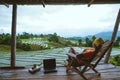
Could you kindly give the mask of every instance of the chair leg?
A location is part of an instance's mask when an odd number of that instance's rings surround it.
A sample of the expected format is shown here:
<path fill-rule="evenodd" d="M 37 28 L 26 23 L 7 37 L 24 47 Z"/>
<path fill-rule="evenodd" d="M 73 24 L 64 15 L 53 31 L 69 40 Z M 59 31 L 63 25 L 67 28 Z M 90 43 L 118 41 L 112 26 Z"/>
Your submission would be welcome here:
<path fill-rule="evenodd" d="M 90 64 L 90 66 L 89 67 L 96 73 L 100 73 L 95 69 L 94 65 Z"/>
<path fill-rule="evenodd" d="M 68 71 L 71 70 L 70 66 L 67 65 L 66 68 L 66 73 L 70 72 Z"/>
<path fill-rule="evenodd" d="M 73 68 L 75 72 L 77 72 L 84 80 L 88 80 L 84 75 L 84 73 L 80 71 L 75 67 Z"/>
<path fill-rule="evenodd" d="M 87 67 L 84 68 L 82 71 L 77 69 L 78 68 L 68 65 L 67 64 L 66 69 L 67 74 L 69 70 L 75 71 L 77 73 L 85 80 L 89 80 L 84 76 L 84 74 L 83 70 L 85 70 Z"/>
<path fill-rule="evenodd" d="M 94 71 L 96 72 L 94 73 L 100 73 L 94 68 L 91 69 Z"/>
<path fill-rule="evenodd" d="M 67 62 L 65 66 L 66 68 L 66 73 L 70 72 L 68 71 L 72 69 L 71 68 L 72 61 L 67 60 Z"/>
<path fill-rule="evenodd" d="M 79 75 L 85 80 L 89 80 L 82 74 Z"/>

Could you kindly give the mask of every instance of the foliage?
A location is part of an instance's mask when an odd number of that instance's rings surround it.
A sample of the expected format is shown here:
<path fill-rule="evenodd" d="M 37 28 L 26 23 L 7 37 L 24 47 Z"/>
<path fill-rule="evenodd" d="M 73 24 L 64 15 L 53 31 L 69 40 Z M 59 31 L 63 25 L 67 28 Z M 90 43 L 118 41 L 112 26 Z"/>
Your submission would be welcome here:
<path fill-rule="evenodd" d="M 0 43 L 0 52 L 10 52 L 10 48 L 11 50 L 10 46 L 6 45 L 1 45 Z"/>
<path fill-rule="evenodd" d="M 50 34 L 46 35 L 42 34 L 38 35 L 34 34 L 31 34 L 24 32 L 22 34 L 18 34 L 17 37 L 17 42 L 16 40 L 17 45 L 17 48 L 27 51 L 36 50 L 40 50 L 53 48 L 66 47 L 72 47 L 70 46 L 74 47 L 72 46 L 77 47 L 75 46 L 84 47 L 92 47 L 92 40 L 97 37 L 93 36 L 92 38 L 85 37 L 87 38 L 84 40 L 82 38 L 78 39 L 74 39 L 64 38 L 57 35 L 57 33 Z M 9 45 L 10 47 L 11 43 L 11 35 L 8 33 L 5 34 L 5 33 L 1 34 L 0 35 L 0 44 Z M 120 41 L 120 37 L 118 37 L 115 42 L 114 46 L 119 47 Z"/>
<path fill-rule="evenodd" d="M 50 36 L 48 40 L 51 42 L 59 42 L 59 38 L 55 32 L 54 34 Z"/>
<path fill-rule="evenodd" d="M 27 39 L 33 36 L 34 35 L 24 32 L 22 34 L 18 34 L 18 37 L 22 39 Z"/>
<path fill-rule="evenodd" d="M 120 66 L 120 54 L 110 57 L 110 60 L 109 60 L 111 64 L 112 64 L 116 66 Z"/>
<path fill-rule="evenodd" d="M 4 33 L 0 35 L 0 44 L 10 45 L 11 43 L 11 35 L 9 33 L 5 34 Z"/>
<path fill-rule="evenodd" d="M 120 45 L 120 38 L 119 36 L 115 42 L 114 41 L 114 46 L 117 47 L 119 47 Z"/>
<path fill-rule="evenodd" d="M 65 41 L 64 45 L 67 46 L 76 46 L 76 44 L 68 40 L 69 41 Z"/>
<path fill-rule="evenodd" d="M 49 49 L 51 47 L 47 47 L 40 45 L 34 44 L 30 44 L 30 47 L 32 51 L 39 50 Z"/>
<path fill-rule="evenodd" d="M 82 46 L 82 39 L 79 39 L 78 42 L 79 46 Z"/>
<path fill-rule="evenodd" d="M 92 47 L 92 41 L 87 37 L 85 41 L 86 41 L 86 47 Z"/>
<path fill-rule="evenodd" d="M 30 51 L 31 50 L 30 45 L 30 44 L 18 43 L 17 44 L 17 48 L 23 49 L 25 51 Z"/>
<path fill-rule="evenodd" d="M 114 42 L 114 46 L 117 47 L 119 47 L 119 41 L 115 41 L 117 42 Z"/>
<path fill-rule="evenodd" d="M 3 52 L 1 53 L 5 52 L 10 53 L 11 51 L 11 46 L 10 45 L 6 45 L 0 44 L 0 52 Z M 17 47 L 16 51 L 19 52 L 24 51 L 22 49 L 18 49 Z"/>

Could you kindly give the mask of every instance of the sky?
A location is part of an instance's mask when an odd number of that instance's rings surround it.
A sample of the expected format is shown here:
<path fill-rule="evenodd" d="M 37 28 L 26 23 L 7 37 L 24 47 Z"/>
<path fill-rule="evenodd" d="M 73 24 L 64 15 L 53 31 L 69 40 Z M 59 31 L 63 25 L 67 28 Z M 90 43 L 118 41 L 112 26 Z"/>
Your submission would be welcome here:
<path fill-rule="evenodd" d="M 15 32 L 20 33 L 25 32 L 35 34 L 50 34 L 57 33 L 57 35 L 64 37 L 74 37 L 72 36 L 83 37 L 89 35 L 93 35 L 102 32 L 113 31 L 118 12 L 120 8 L 120 4 L 103 4 L 105 5 L 97 4 L 93 4 L 89 7 L 86 5 L 46 5 L 45 8 L 41 5 L 18 5 L 17 8 L 17 31 Z M 10 5 L 8 9 L 5 5 L 0 5 L 0 34 L 3 33 L 11 33 L 12 14 L 12 5 Z M 119 30 L 120 32 L 120 27 Z"/>

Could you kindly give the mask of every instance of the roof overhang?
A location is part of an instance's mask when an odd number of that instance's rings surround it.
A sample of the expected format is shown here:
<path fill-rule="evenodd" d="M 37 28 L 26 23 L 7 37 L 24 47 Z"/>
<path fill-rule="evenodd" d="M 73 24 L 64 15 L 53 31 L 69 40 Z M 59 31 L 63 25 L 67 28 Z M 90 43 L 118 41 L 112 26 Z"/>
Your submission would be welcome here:
<path fill-rule="evenodd" d="M 0 4 L 6 4 L 4 3 L 11 5 L 12 4 L 25 5 L 31 5 L 42 4 L 55 5 L 61 5 L 64 4 L 62 5 L 67 4 L 87 4 L 91 2 L 93 3 L 91 4 L 116 4 L 120 3 L 120 0 L 0 0 Z"/>

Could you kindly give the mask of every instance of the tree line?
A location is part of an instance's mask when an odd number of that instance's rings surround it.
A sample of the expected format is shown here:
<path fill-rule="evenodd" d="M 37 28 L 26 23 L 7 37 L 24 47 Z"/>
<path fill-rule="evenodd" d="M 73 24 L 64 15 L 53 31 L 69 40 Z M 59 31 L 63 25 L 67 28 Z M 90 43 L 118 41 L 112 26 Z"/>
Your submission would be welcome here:
<path fill-rule="evenodd" d="M 79 46 L 84 47 L 92 47 L 92 39 L 91 39 L 87 37 L 86 36 L 85 40 L 81 39 L 76 40 L 76 42 L 74 43 L 69 39 L 58 36 L 57 33 L 49 34 L 46 35 L 42 34 L 37 35 L 39 34 L 32 34 L 24 32 L 22 34 L 18 34 L 17 36 L 16 45 L 17 43 L 17 48 L 23 49 L 23 50 L 27 51 L 31 50 L 30 44 L 22 43 L 21 39 L 37 38 L 46 38 L 47 39 L 49 43 L 56 45 L 56 48 L 58 46 L 59 47 L 63 47 L 63 46 L 67 47 L 72 46 L 77 46 L 81 47 Z M 7 33 L 2 33 L 4 34 L 0 34 L 0 44 L 9 45 L 11 45 L 11 34 Z M 119 47 L 120 45 L 120 37 L 117 37 L 117 38 L 114 43 L 114 47 Z M 95 36 L 91 37 L 94 38 L 95 38 Z M 42 46 L 41 49 L 44 49 Z"/>

